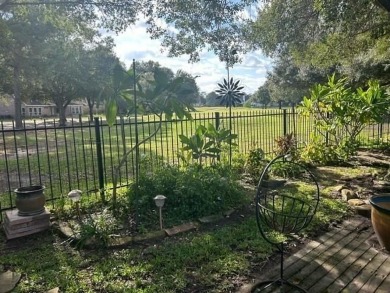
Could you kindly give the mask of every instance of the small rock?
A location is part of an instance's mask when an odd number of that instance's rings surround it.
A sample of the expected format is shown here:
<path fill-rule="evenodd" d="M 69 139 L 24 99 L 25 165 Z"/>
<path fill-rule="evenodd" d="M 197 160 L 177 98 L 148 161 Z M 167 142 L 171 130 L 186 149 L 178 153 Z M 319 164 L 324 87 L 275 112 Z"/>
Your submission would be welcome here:
<path fill-rule="evenodd" d="M 338 199 L 340 196 L 340 192 L 338 191 L 333 190 L 333 192 L 332 190 L 329 194 L 329 197 L 333 199 Z"/>
<path fill-rule="evenodd" d="M 55 287 L 57 288 L 54 288 L 50 290 L 46 291 L 46 293 L 58 293 L 59 291 L 59 287 Z"/>
<path fill-rule="evenodd" d="M 356 195 L 352 190 L 348 189 L 343 189 L 342 188 L 341 193 L 342 200 L 347 201 L 351 199 L 357 198 L 356 197 Z"/>
<path fill-rule="evenodd" d="M 197 224 L 192 222 L 190 222 L 177 226 L 175 226 L 169 229 L 165 229 L 165 233 L 169 236 L 172 236 L 181 233 L 197 229 Z"/>
<path fill-rule="evenodd" d="M 359 199 L 350 199 L 349 201 L 348 199 L 348 204 L 351 206 L 360 206 L 365 204 L 365 202 L 363 200 Z"/>
<path fill-rule="evenodd" d="M 369 173 L 366 173 L 358 175 L 354 178 L 358 180 L 367 179 L 371 179 L 373 176 L 373 174 Z"/>
<path fill-rule="evenodd" d="M 19 281 L 21 277 L 21 274 L 19 273 L 13 272 L 8 270 L 8 271 L 5 272 L 0 274 L 0 293 L 3 293 L 10 292 L 14 289 L 16 285 Z"/>
<path fill-rule="evenodd" d="M 343 185 L 338 185 L 334 187 L 334 191 L 339 192 L 341 192 L 342 189 L 346 187 Z"/>
<path fill-rule="evenodd" d="M 224 216 L 227 217 L 231 217 L 229 216 L 233 214 L 235 210 L 234 209 L 230 209 L 232 210 L 229 210 L 223 213 Z"/>
<path fill-rule="evenodd" d="M 379 180 L 375 180 L 373 181 L 374 185 L 386 186 L 390 186 L 390 181 Z"/>
<path fill-rule="evenodd" d="M 223 219 L 223 215 L 218 214 L 216 215 L 206 216 L 198 219 L 200 223 L 204 223 L 203 224 L 216 222 L 222 219 Z"/>

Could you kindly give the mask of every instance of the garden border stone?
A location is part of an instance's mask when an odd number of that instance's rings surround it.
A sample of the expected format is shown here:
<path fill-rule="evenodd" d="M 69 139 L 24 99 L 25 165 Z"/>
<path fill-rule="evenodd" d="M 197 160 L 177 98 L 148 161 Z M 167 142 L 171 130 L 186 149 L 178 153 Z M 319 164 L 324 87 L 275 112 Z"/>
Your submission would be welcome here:
<path fill-rule="evenodd" d="M 147 234 L 132 236 L 119 236 L 111 237 L 108 242 L 108 248 L 114 249 L 117 248 L 122 248 L 138 242 L 149 241 L 172 236 L 182 233 L 187 232 L 198 229 L 201 224 L 207 224 L 219 221 L 226 217 L 230 217 L 236 210 L 232 209 L 220 214 L 208 216 L 198 219 L 198 222 L 191 221 L 180 225 L 165 229 L 146 233 Z M 67 222 L 57 221 L 53 227 L 57 228 L 62 235 L 70 240 L 70 242 L 75 241 L 79 241 L 80 239 L 77 234 L 70 226 Z M 84 243 L 83 248 L 93 249 L 99 246 L 97 242 L 93 237 Z"/>

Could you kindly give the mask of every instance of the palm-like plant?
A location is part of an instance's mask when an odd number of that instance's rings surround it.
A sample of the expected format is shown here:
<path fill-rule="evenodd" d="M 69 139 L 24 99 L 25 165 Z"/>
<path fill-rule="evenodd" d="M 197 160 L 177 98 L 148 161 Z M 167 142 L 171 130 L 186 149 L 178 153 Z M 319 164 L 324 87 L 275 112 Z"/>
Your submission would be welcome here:
<path fill-rule="evenodd" d="M 234 81 L 233 77 L 228 80 L 224 79 L 224 83 L 218 83 L 219 88 L 215 91 L 217 95 L 217 99 L 221 99 L 220 103 L 221 105 L 225 105 L 227 107 L 236 106 L 236 104 L 240 104 L 242 101 L 242 97 L 246 94 L 241 90 L 245 87 L 239 85 L 240 81 L 241 80 Z"/>

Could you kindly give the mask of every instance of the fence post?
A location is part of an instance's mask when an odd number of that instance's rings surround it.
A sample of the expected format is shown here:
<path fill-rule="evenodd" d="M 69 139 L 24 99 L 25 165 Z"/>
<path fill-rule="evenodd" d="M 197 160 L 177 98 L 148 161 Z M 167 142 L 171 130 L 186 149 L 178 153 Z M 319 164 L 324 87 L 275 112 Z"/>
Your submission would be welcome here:
<path fill-rule="evenodd" d="M 283 135 L 286 136 L 287 134 L 287 113 L 286 109 L 283 109 Z"/>
<path fill-rule="evenodd" d="M 220 112 L 215 112 L 215 128 L 218 129 L 219 129 L 220 123 Z"/>
<path fill-rule="evenodd" d="M 95 138 L 97 158 L 99 186 L 100 195 L 103 202 L 105 202 L 104 184 L 104 180 L 103 159 L 101 143 L 100 126 L 99 117 L 95 117 L 94 119 L 95 129 Z"/>
<path fill-rule="evenodd" d="M 330 132 L 326 131 L 325 136 L 325 145 L 328 146 L 329 144 L 329 133 Z M 328 111 L 326 114 L 326 118 L 329 119 L 330 117 L 330 115 Z"/>
<path fill-rule="evenodd" d="M 218 131 L 220 124 L 220 112 L 215 112 L 215 127 Z M 218 152 L 217 157 L 217 161 L 220 161 L 220 155 Z"/>

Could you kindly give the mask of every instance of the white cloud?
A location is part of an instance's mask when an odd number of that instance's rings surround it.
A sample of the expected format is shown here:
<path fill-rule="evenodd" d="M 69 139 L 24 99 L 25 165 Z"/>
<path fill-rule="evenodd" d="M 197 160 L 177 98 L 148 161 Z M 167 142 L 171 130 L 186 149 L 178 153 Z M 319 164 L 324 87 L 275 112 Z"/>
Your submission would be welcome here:
<path fill-rule="evenodd" d="M 175 72 L 180 69 L 189 73 L 195 76 L 199 76 L 196 80 L 201 90 L 207 93 L 217 88 L 217 83 L 222 81 L 227 77 L 226 64 L 220 61 L 218 57 L 209 52 L 203 52 L 200 57 L 201 60 L 197 63 L 193 64 L 188 63 L 188 56 L 175 57 L 170 58 L 163 52 L 159 40 L 152 40 L 146 32 L 143 22 L 139 22 L 119 35 L 113 35 L 116 46 L 114 50 L 121 61 L 125 63 L 129 68 L 134 58 L 137 61 L 147 61 L 152 60 L 158 62 L 163 66 L 170 68 Z M 230 76 L 240 79 L 245 88 L 246 93 L 253 93 L 258 87 L 264 83 L 267 70 L 271 69 L 271 59 L 265 57 L 258 51 L 246 54 L 242 59 L 242 63 L 234 65 L 230 70 Z"/>

